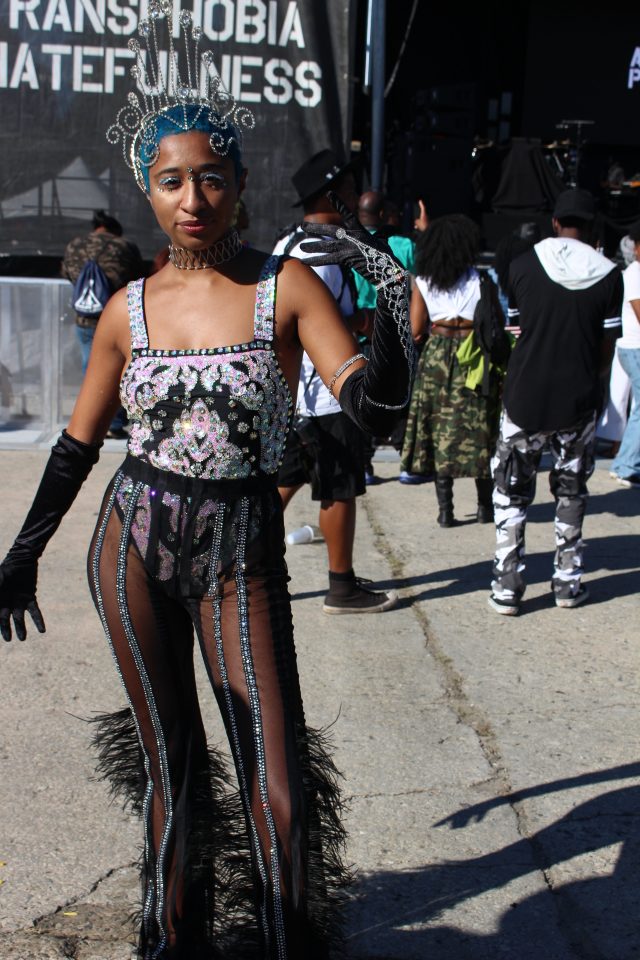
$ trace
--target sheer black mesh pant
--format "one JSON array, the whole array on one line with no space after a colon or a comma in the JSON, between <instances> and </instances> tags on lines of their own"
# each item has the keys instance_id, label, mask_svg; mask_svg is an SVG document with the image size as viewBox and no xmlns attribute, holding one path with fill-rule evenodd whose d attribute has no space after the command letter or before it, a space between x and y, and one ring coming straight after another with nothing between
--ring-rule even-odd
<instances>
[{"instance_id":1,"label":"sheer black mesh pant","mask_svg":"<svg viewBox=\"0 0 640 960\"><path fill-rule=\"evenodd\" d=\"M249 500L218 507L207 548L213 575L204 597L174 595L180 568L169 586L149 574L149 553L144 560L131 534L145 490L129 483L126 500L119 498L118 476L103 505L88 561L92 590L127 693L144 764L139 803L145 825L140 953L142 958L230 956L229 926L250 928L243 913L241 873L249 867L259 948L251 954L281 960L325 956L322 937L313 934L308 915L308 854L309 820L315 822L313 776L308 773L308 751L292 635L292 625L285 562L264 571L264 544L249 536ZM233 812L233 798L215 798L220 777L208 751L196 691L193 660L194 632L197 637L231 745L244 814L245 828L239 832ZM224 570L220 567L224 533L236 536L235 561ZM182 553L178 535L174 555ZM117 737L111 740L117 754Z\"/></svg>"}]
</instances>

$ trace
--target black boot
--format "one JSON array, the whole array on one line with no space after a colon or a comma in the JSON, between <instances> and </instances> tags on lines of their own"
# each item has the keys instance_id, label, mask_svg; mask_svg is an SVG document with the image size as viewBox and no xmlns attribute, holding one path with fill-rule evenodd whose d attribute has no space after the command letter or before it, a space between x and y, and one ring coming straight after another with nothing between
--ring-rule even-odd
<instances>
[{"instance_id":1,"label":"black boot","mask_svg":"<svg viewBox=\"0 0 640 960\"><path fill-rule=\"evenodd\" d=\"M494 519L494 510L492 497L493 491L493 482L491 478L476 478L477 497L478 503L476 519L478 523L493 523Z\"/></svg>"},{"instance_id":2,"label":"black boot","mask_svg":"<svg viewBox=\"0 0 640 960\"><path fill-rule=\"evenodd\" d=\"M435 486L439 510L437 518L437 523L442 527L451 527L454 525L453 502L453 477L437 475L435 482Z\"/></svg>"}]
</instances>

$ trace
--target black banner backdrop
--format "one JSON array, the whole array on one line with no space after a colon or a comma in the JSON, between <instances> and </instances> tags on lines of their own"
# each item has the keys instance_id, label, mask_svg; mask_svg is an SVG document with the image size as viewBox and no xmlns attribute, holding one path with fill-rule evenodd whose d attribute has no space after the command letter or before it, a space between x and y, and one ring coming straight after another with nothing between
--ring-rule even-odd
<instances>
[{"instance_id":1,"label":"black banner backdrop","mask_svg":"<svg viewBox=\"0 0 640 960\"><path fill-rule=\"evenodd\" d=\"M71 236L85 232L93 209L104 207L122 222L127 236L136 241L145 255L151 256L165 244L145 199L121 156L120 147L108 145L104 135L133 85L129 73L134 58L126 43L137 34L137 21L147 16L148 0L0 0L0 253L61 253ZM328 146L346 156L350 138L353 43L356 0L173 0L175 13L188 8L205 33L200 48L213 50L216 68L228 90L256 114L256 129L246 132L244 157L250 173L245 198L251 225L245 236L256 245L270 249L277 230L293 220L291 174L308 155Z\"/></svg>"}]
</instances>

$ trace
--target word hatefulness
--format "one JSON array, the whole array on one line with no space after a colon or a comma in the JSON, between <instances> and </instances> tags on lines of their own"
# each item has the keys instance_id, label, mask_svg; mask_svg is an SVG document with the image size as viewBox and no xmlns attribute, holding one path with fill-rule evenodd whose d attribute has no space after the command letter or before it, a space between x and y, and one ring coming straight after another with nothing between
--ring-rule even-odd
<instances>
[{"instance_id":1,"label":"word hatefulness","mask_svg":"<svg viewBox=\"0 0 640 960\"><path fill-rule=\"evenodd\" d=\"M114 94L116 77L125 77L127 70L125 61L133 62L134 54L126 48L92 47L81 45L47 44L32 49L28 43L21 43L15 51L11 51L7 42L0 42L0 87L16 89L23 85L35 90L45 85L55 92L70 87L74 92ZM322 69L316 61L305 61L295 64L280 58L267 59L257 56L234 55L224 54L220 59L219 73L225 87L238 102L251 103L265 102L284 106L293 99L301 106L310 108L318 106L322 99Z\"/></svg>"}]
</instances>

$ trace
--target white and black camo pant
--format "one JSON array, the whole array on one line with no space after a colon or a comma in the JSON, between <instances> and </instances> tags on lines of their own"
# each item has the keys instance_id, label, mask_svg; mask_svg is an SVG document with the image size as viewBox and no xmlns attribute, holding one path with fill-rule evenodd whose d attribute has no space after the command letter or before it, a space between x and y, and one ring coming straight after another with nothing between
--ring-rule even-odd
<instances>
[{"instance_id":1,"label":"white and black camo pant","mask_svg":"<svg viewBox=\"0 0 640 960\"><path fill-rule=\"evenodd\" d=\"M525 590L524 571L526 513L535 495L537 471L543 451L548 448L554 460L549 477L550 488L556 502L555 525L556 550L552 586L557 598L570 598L578 592L583 568L582 526L587 496L587 482L594 469L595 412L575 426L564 430L528 433L512 422L503 410L496 451L492 460L493 492L497 544L493 567L492 591L497 598L507 601L520 599Z\"/></svg>"}]
</instances>

